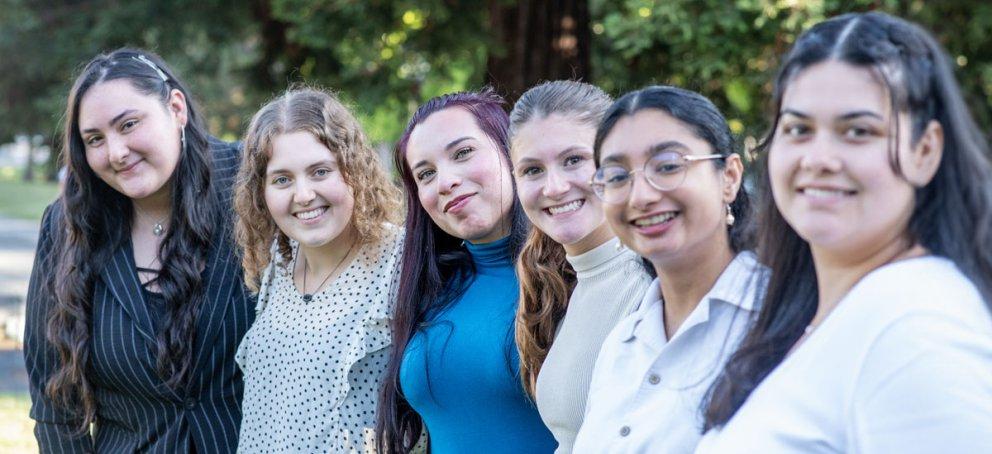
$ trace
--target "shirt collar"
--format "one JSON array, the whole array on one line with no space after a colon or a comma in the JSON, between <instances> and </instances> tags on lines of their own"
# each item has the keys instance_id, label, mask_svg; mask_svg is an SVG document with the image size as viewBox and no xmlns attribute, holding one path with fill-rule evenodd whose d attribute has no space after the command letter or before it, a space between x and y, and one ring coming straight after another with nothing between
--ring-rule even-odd
<instances>
[{"instance_id":1,"label":"shirt collar","mask_svg":"<svg viewBox=\"0 0 992 454\"><path fill-rule=\"evenodd\" d=\"M712 288L702 299L699 306L711 307L716 301L732 305L749 312L756 310L760 293L764 290L767 269L758 263L753 252L745 251L738 254L723 271ZM662 309L660 278L654 278L625 332L623 341L628 342L641 335L649 332L663 338L663 330L661 313Z\"/></svg>"}]
</instances>

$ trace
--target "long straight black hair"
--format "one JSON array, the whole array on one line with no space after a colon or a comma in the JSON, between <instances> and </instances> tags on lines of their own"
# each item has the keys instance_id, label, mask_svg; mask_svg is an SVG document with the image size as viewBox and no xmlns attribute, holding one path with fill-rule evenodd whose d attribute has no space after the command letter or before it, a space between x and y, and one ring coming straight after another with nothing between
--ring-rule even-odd
<instances>
[{"instance_id":1,"label":"long straight black hair","mask_svg":"<svg viewBox=\"0 0 992 454\"><path fill-rule=\"evenodd\" d=\"M377 449L381 452L407 453L417 442L424 427L422 419L412 408L403 395L399 382L400 367L408 342L420 326L456 300L465 290L475 276L475 268L468 251L462 246L463 240L446 233L435 224L419 201L416 180L406 160L407 146L413 130L434 113L450 108L462 108L474 117L481 130L494 142L509 175L511 162L508 137L509 119L504 107L505 101L491 90L449 94L434 98L419 107L411 119L396 146L394 155L395 167L400 173L405 190L408 210L405 224L406 232L399 287L392 324L391 354L380 396L376 434ZM513 202L509 215L509 247L512 260L516 261L527 235L529 224L516 195L516 187L514 182Z\"/></svg>"},{"instance_id":2,"label":"long straight black hair","mask_svg":"<svg viewBox=\"0 0 992 454\"><path fill-rule=\"evenodd\" d=\"M767 173L767 153L778 125L783 93L796 75L813 64L833 59L873 70L884 82L894 112L907 112L912 120L912 142L916 144L929 122L936 120L943 126L945 137L943 156L936 174L929 184L915 190L915 203L907 234L935 255L948 258L975 284L987 303L992 304L992 169L988 145L967 108L954 76L948 56L930 34L912 23L883 13L874 12L839 16L816 25L801 36L785 58L774 83L772 125L761 146L764 175L760 178L759 259L772 270L762 310L739 349L729 360L721 377L714 384L705 413L705 429L722 426L732 417L751 393L782 360L814 316L818 303L817 279L809 246L785 220L775 206ZM898 175L900 167L896 140L891 140L890 161ZM892 114L892 129L898 138L897 115Z\"/></svg>"},{"instance_id":3,"label":"long straight black hair","mask_svg":"<svg viewBox=\"0 0 992 454\"><path fill-rule=\"evenodd\" d=\"M102 181L88 165L83 141L79 131L79 108L81 100L94 85L113 80L125 80L139 92L160 99L164 109L172 90L179 90L186 98L188 119L185 129L185 149L181 150L177 166L169 181L172 187L170 228L157 251L162 267L156 281L167 304L166 329L156 333L156 369L169 387L176 389L188 384L192 367L192 343L198 310L205 298L201 272L216 224L214 215L216 204L210 186L211 167L207 132L189 90L160 57L148 51L124 48L93 58L78 76L68 97L65 121L63 158L68 171L65 186L58 202L63 215L54 234L56 277L46 284L50 295L55 295L55 304L48 321L47 337L60 358L60 364L47 383L46 393L69 411L81 413L79 431L85 431L94 420L96 407L93 387L86 373L90 360L91 299L96 279L113 252L129 242L133 208L129 199Z\"/></svg>"}]
</instances>

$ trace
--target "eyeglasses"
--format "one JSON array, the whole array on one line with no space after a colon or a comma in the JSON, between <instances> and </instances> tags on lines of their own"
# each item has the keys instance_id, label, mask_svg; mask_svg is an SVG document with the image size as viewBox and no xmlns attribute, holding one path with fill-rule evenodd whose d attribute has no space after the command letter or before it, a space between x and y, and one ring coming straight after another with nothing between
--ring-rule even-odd
<instances>
[{"instance_id":1,"label":"eyeglasses","mask_svg":"<svg viewBox=\"0 0 992 454\"><path fill-rule=\"evenodd\" d=\"M630 171L622 166L613 164L600 167L593 176L590 183L595 193L603 202L611 204L618 204L626 201L630 194L634 174L643 170L643 174L647 182L654 188L660 191L671 191L681 186L685 179L687 167L692 163L705 160L722 159L727 157L719 154L701 155L684 155L678 152L670 151L659 153L651 157L644 165L643 169Z\"/></svg>"}]
</instances>

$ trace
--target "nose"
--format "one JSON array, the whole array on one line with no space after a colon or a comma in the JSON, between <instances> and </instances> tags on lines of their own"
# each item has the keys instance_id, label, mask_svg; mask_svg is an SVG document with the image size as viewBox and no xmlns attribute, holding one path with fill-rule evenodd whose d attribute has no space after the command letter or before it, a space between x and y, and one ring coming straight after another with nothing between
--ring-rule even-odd
<instances>
[{"instance_id":1,"label":"nose","mask_svg":"<svg viewBox=\"0 0 992 454\"><path fill-rule=\"evenodd\" d=\"M820 173L832 173L841 171L843 165L842 161L836 152L836 145L831 144L828 138L822 137L817 140L813 141L808 148L803 153L800 160L800 168L805 171Z\"/></svg>"},{"instance_id":2,"label":"nose","mask_svg":"<svg viewBox=\"0 0 992 454\"><path fill-rule=\"evenodd\" d=\"M645 211L653 204L661 199L663 193L649 184L646 177L643 172L638 172L630 177L632 178L630 192L628 196L628 204L634 208L641 211Z\"/></svg>"},{"instance_id":3,"label":"nose","mask_svg":"<svg viewBox=\"0 0 992 454\"><path fill-rule=\"evenodd\" d=\"M295 192L293 196L293 202L304 207L308 206L315 198L315 193L306 182L305 179L297 183Z\"/></svg>"},{"instance_id":4,"label":"nose","mask_svg":"<svg viewBox=\"0 0 992 454\"><path fill-rule=\"evenodd\" d=\"M546 197L553 199L557 199L567 193L570 187L568 180L557 172L552 170L548 172L546 182L542 190L542 194Z\"/></svg>"},{"instance_id":5,"label":"nose","mask_svg":"<svg viewBox=\"0 0 992 454\"><path fill-rule=\"evenodd\" d=\"M130 150L125 141L119 138L107 136L108 159L114 164L121 166L125 164L130 153Z\"/></svg>"},{"instance_id":6,"label":"nose","mask_svg":"<svg viewBox=\"0 0 992 454\"><path fill-rule=\"evenodd\" d=\"M439 169L437 169L438 187L439 193L445 195L451 194L462 182L460 175L455 172Z\"/></svg>"}]
</instances>

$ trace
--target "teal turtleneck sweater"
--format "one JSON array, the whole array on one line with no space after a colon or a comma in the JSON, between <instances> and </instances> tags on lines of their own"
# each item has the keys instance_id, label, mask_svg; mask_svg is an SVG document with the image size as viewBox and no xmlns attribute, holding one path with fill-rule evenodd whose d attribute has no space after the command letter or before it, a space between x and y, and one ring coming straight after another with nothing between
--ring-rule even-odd
<instances>
[{"instance_id":1,"label":"teal turtleneck sweater","mask_svg":"<svg viewBox=\"0 0 992 454\"><path fill-rule=\"evenodd\" d=\"M432 454L477 452L496 453L552 453L557 443L541 420L535 406L525 397L518 373L519 360L513 341L513 323L518 300L519 286L509 254L509 237L491 243L478 245L466 243L478 273L462 296L412 336L403 357L400 373L400 385L407 400L423 419L430 437Z\"/></svg>"}]
</instances>

